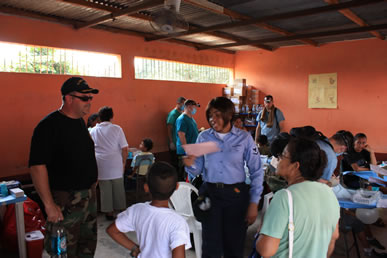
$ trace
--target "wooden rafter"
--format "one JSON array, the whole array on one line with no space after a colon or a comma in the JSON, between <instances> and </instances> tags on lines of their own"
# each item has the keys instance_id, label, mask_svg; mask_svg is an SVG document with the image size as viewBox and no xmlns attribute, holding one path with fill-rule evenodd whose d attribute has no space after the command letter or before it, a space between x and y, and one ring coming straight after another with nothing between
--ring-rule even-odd
<instances>
[{"instance_id":1,"label":"wooden rafter","mask_svg":"<svg viewBox=\"0 0 387 258\"><path fill-rule=\"evenodd\" d=\"M378 24L380 25L375 25L364 27L356 27L356 28L336 30L319 32L311 33L300 34L293 36L278 37L256 40L247 41L244 45L252 44L257 43L255 44L279 42L294 40L297 40L303 38L316 38L320 37L340 35L356 33L369 31L387 29L387 24ZM198 48L198 50L214 49L231 47L242 46L239 44L233 43L235 44L226 44L214 46L209 46L202 48Z\"/></svg>"},{"instance_id":2,"label":"wooden rafter","mask_svg":"<svg viewBox=\"0 0 387 258\"><path fill-rule=\"evenodd\" d=\"M46 15L31 11L27 11L11 7L7 7L0 5L0 13L30 18L51 22L67 25L73 26L79 23L80 21L59 17L50 15ZM153 34L123 29L114 28L103 25L96 25L91 28L96 29L103 30L126 35L145 37L152 35ZM167 41L188 46L198 49L199 48L203 48L207 46L203 44L186 41L178 39L172 39ZM235 54L235 51L229 50L220 49L216 51L218 51L229 54Z\"/></svg>"},{"instance_id":3,"label":"wooden rafter","mask_svg":"<svg viewBox=\"0 0 387 258\"><path fill-rule=\"evenodd\" d=\"M112 12L117 12L118 9L114 7L104 5L92 2L87 2L83 0L59 0L59 1L68 3L75 4L86 7L89 7L94 9L107 11ZM237 43L243 43L243 42L248 39L244 38L238 37L229 33L223 32L214 31L205 33L206 34L220 38L234 41ZM135 13L131 14L128 14L128 16L143 20L150 21L152 20L150 16L139 13ZM272 51L276 49L275 48L267 45L261 44L255 44L252 46L257 47L268 51ZM189 27L193 29L198 29L203 28L196 25L190 24L189 23ZM154 36L151 34L149 34L149 37Z\"/></svg>"},{"instance_id":4,"label":"wooden rafter","mask_svg":"<svg viewBox=\"0 0 387 258\"><path fill-rule=\"evenodd\" d=\"M73 26L77 29L85 28L93 26L118 17L121 16L125 15L129 15L145 9L153 7L158 5L163 4L164 0L149 0L147 1L132 7L128 7L117 11L107 15L100 17L88 22L84 22L80 24Z\"/></svg>"},{"instance_id":5,"label":"wooden rafter","mask_svg":"<svg viewBox=\"0 0 387 258\"><path fill-rule=\"evenodd\" d=\"M211 12L232 17L232 18L240 20L248 20L252 19L251 17L238 13L226 8L213 4L213 3L201 0L184 0L184 3L185 2L203 9L205 9ZM282 35L289 36L296 35L296 34L277 27L276 27L264 22L260 22L262 23L257 23L251 24L257 27L265 29ZM316 46L318 46L318 43L312 40L308 39L301 39L300 42L311 45Z\"/></svg>"},{"instance_id":6,"label":"wooden rafter","mask_svg":"<svg viewBox=\"0 0 387 258\"><path fill-rule=\"evenodd\" d=\"M256 23L266 22L276 20L291 19L289 18L301 17L309 15L317 14L339 10L357 6L361 6L375 3L384 1L386 0L353 0L348 2L307 9L278 14L255 18L249 20L227 23L220 24L199 29L176 33L170 34L166 36L155 36L145 39L149 41L162 40L189 35L217 30L228 29L248 25Z\"/></svg>"},{"instance_id":7,"label":"wooden rafter","mask_svg":"<svg viewBox=\"0 0 387 258\"><path fill-rule=\"evenodd\" d=\"M370 25L365 22L365 21L354 13L349 9L343 9L337 11L339 12L352 21L360 26L365 27ZM378 31L370 31L371 34L380 39L383 40L385 39L385 36L381 35ZM340 2L337 0L324 0L329 4L337 4Z\"/></svg>"}]
</instances>

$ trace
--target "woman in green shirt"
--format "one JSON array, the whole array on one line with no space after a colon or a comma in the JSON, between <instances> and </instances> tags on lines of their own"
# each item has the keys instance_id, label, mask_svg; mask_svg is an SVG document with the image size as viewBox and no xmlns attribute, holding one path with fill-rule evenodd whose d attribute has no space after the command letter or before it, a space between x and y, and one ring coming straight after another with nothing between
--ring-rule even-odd
<instances>
[{"instance_id":1,"label":"woman in green shirt","mask_svg":"<svg viewBox=\"0 0 387 258\"><path fill-rule=\"evenodd\" d=\"M318 146L315 142L304 139L292 138L280 156L277 171L278 175L286 179L289 185L287 189L291 192L293 200L294 231L293 250L293 257L329 257L334 248L335 241L338 237L338 222L340 214L340 210L338 202L332 190L326 185L315 181L321 177L323 169L326 164L326 155ZM279 190L274 196L265 215L259 238L256 244L257 251L264 257L289 257L289 240L288 236L289 212L288 196L285 190Z\"/></svg>"}]
</instances>

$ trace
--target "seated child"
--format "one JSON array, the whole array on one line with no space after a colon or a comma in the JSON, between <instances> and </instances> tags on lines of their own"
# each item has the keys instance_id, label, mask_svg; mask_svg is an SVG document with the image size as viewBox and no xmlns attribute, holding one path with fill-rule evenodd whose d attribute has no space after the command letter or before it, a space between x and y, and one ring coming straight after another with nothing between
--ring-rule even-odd
<instances>
[{"instance_id":1,"label":"seated child","mask_svg":"<svg viewBox=\"0 0 387 258\"><path fill-rule=\"evenodd\" d=\"M149 138L144 138L146 139L143 139L138 148L142 151L141 152L135 155L133 159L131 165L132 169L132 173L127 177L129 178L133 177L137 172L137 170L141 169L141 166L145 166L147 167L152 164L154 160L154 156L153 155L150 151L152 149L153 145L153 141ZM146 173L147 172L143 173L139 173L145 175ZM147 161L141 161L145 159Z\"/></svg>"},{"instance_id":2,"label":"seated child","mask_svg":"<svg viewBox=\"0 0 387 258\"><path fill-rule=\"evenodd\" d=\"M258 139L257 140L257 144L259 151L261 155L267 155L271 156L270 149L270 145L269 147L267 136L265 135L259 135Z\"/></svg>"},{"instance_id":3,"label":"seated child","mask_svg":"<svg viewBox=\"0 0 387 258\"><path fill-rule=\"evenodd\" d=\"M118 214L116 221L109 226L106 231L113 239L121 245L130 250L133 257L156 257L160 258L165 257L169 257L176 258L185 257L185 250L191 248L189 227L185 219L174 211L168 207L168 201L173 192L178 188L177 177L177 173L174 167L165 162L156 162L150 168L147 177L147 182L144 186L145 191L150 191L152 198L152 202L138 203L129 207L126 211ZM140 245L138 245L128 238L125 233L130 231L135 231Z\"/></svg>"},{"instance_id":4,"label":"seated child","mask_svg":"<svg viewBox=\"0 0 387 258\"><path fill-rule=\"evenodd\" d=\"M343 164L343 171L366 171L370 170L370 164L376 165L377 163L374 151L371 147L367 142L367 136L363 133L357 133L354 138L354 146L353 150L348 152L344 157Z\"/></svg>"},{"instance_id":5,"label":"seated child","mask_svg":"<svg viewBox=\"0 0 387 258\"><path fill-rule=\"evenodd\" d=\"M244 124L241 117L239 116L235 116L233 119L233 126L242 130L247 131L247 130L244 126Z\"/></svg>"}]
</instances>

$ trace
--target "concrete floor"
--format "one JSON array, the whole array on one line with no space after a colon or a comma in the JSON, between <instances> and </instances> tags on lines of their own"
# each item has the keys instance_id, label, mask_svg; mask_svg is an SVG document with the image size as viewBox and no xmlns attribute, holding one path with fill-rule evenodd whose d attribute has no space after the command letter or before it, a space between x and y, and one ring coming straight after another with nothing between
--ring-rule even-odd
<instances>
[{"instance_id":1,"label":"concrete floor","mask_svg":"<svg viewBox=\"0 0 387 258\"><path fill-rule=\"evenodd\" d=\"M117 244L106 234L105 230L112 222L106 220L104 214L99 214L97 221L98 223L98 241L95 256L97 258L104 258L108 257L113 258L129 257L129 251ZM248 228L247 237L246 237L244 257L248 257L248 255L251 251L253 240L261 219L260 217L261 213L259 211L259 215L255 223ZM382 228L371 225L371 230L376 238L381 242L381 244L387 247L387 227ZM341 258L346 257L342 233L336 244L335 250L332 258ZM381 218L387 223L387 209L379 209ZM191 249L186 251L186 258L196 258L195 251ZM128 194L128 206L134 203L134 194ZM5 254L0 248L0 257L18 257L14 254ZM132 240L136 241L136 236L134 232L129 232L128 235ZM350 257L357 257L354 247L350 252ZM350 246L353 241L351 234L347 234ZM141 201L148 199L148 196L140 195ZM364 257L363 252L363 248L359 246L361 257ZM45 252L42 257L46 258L49 257ZM387 252L382 250L374 249L379 252Z\"/></svg>"},{"instance_id":2,"label":"concrete floor","mask_svg":"<svg viewBox=\"0 0 387 258\"><path fill-rule=\"evenodd\" d=\"M95 258L104 258L108 257L115 258L121 258L128 257L128 251L124 248L120 246L111 239L106 233L106 229L112 222L105 219L104 215L98 215L98 240ZM245 256L247 257L251 250L252 246L252 242L260 220L258 218L255 223L249 227L246 240L245 251ZM191 250L186 250L186 258L196 258L195 250L189 249ZM137 241L135 232L130 232L126 235L132 240Z\"/></svg>"},{"instance_id":3,"label":"concrete floor","mask_svg":"<svg viewBox=\"0 0 387 258\"><path fill-rule=\"evenodd\" d=\"M98 241L96 253L94 258L104 258L108 257L121 258L128 257L128 251L124 248L115 243L106 233L105 230L112 221L107 221L103 215L99 215L98 218ZM246 239L244 257L248 257L248 256L251 251L253 239L261 220L260 215L254 224L249 227L248 230ZM387 228L382 228L371 225L371 229L374 235L381 243L383 245L387 248ZM336 243L334 254L331 256L334 258L342 258L346 257L345 250L344 239L342 235L341 236ZM194 250L186 250L186 258L196 258ZM380 209L380 213L385 222L387 222L387 209ZM136 236L134 232L131 232L127 234L131 239L136 240ZM353 247L350 253L350 257L357 257L355 249ZM351 234L347 234L349 246L353 241ZM361 257L365 257L362 251L363 250L361 246L359 246ZM379 249L374 249L378 252L387 252Z\"/></svg>"}]
</instances>

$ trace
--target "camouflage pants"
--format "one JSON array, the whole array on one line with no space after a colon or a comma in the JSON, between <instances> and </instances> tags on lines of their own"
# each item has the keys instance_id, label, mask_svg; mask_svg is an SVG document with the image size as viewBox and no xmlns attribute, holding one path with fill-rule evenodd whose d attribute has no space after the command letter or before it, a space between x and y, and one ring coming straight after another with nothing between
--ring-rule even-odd
<instances>
[{"instance_id":1,"label":"camouflage pants","mask_svg":"<svg viewBox=\"0 0 387 258\"><path fill-rule=\"evenodd\" d=\"M97 241L97 210L95 189L93 186L92 189L76 191L71 191L67 192L63 191L52 191L52 193L55 203L60 206L65 220L62 223L66 230L67 236L67 253L68 257L94 257ZM50 253L51 245L50 237L52 232L50 232L51 226L49 221L46 227L47 230L45 240L45 248L49 254Z\"/></svg>"}]
</instances>

